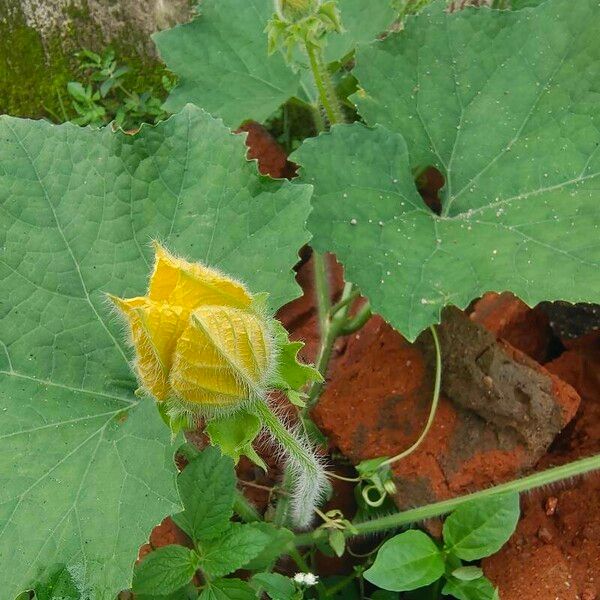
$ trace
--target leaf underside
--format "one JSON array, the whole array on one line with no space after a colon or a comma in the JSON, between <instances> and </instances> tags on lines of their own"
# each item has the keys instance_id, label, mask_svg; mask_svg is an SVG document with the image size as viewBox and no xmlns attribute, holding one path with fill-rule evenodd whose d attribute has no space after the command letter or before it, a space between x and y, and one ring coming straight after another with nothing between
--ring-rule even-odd
<instances>
[{"instance_id":1,"label":"leaf underside","mask_svg":"<svg viewBox=\"0 0 600 600\"><path fill-rule=\"evenodd\" d=\"M303 166L302 179L315 186L314 209L309 224L316 249L333 251L344 264L347 275L370 298L373 308L410 339L439 319L441 308L449 303L463 308L474 298L489 290L511 290L532 306L542 300L597 301L600 296L600 177L600 46L596 42L600 13L596 0L550 0L536 8L514 12L470 9L448 15L439 2L409 20L405 30L359 50L355 72L363 89L353 97L370 129L360 124L336 127L331 134L307 141L292 158ZM445 177L441 215L434 214L423 202L413 183L413 173L431 165L437 167Z\"/></svg>"},{"instance_id":2,"label":"leaf underside","mask_svg":"<svg viewBox=\"0 0 600 600\"><path fill-rule=\"evenodd\" d=\"M157 237L173 251L206 262L246 281L252 290L270 290L273 309L298 294L291 272L299 247L308 240L304 229L310 191L259 177L254 163L245 161L244 141L205 113L192 107L156 127L145 127L135 137L114 132L0 117L0 231L2 300L0 304L0 473L0 563L2 567L1 600L12 600L17 593L49 578L62 563L94 598L112 598L131 583L131 567L152 526L167 514L179 511L171 438L151 401L138 401L121 325L107 306L105 292L125 297L142 294L152 262L150 240Z\"/></svg>"}]
</instances>

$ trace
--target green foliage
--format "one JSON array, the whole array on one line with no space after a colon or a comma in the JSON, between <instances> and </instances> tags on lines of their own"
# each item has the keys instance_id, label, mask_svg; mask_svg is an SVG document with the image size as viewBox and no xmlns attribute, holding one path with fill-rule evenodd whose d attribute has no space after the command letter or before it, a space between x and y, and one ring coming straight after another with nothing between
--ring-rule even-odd
<instances>
[{"instance_id":1,"label":"green foliage","mask_svg":"<svg viewBox=\"0 0 600 600\"><path fill-rule=\"evenodd\" d=\"M284 489L272 522L232 523L233 513L252 522L259 516L236 488L235 463L244 454L266 469L252 445L264 424L274 423L286 450L297 449L283 486L298 478L307 456L315 490L322 468L264 407L210 420L205 429L213 445L200 452L184 445L187 466L174 482L173 443L152 403L138 398L119 327L103 300L106 292L130 297L141 293L150 264L148 242L158 238L174 250L238 276L253 290L269 290L269 313L298 294L291 273L299 248L308 242L309 186L258 177L255 165L245 160L244 140L227 131L249 118L264 120L288 100L312 113L317 130L323 126L319 100L332 124L345 116L337 106L355 88L354 99L366 124L334 127L331 133L307 142L296 154L304 181L314 186L314 212L309 222L317 251L336 251L351 282L336 305L322 289L319 322L329 348L321 347L319 371L297 360L301 345L276 324L279 365L270 383L299 407L302 427L313 426L305 413L317 400L335 337L349 332L351 303L362 293L371 300L362 314L368 319L371 307L411 339L436 319L445 304L464 305L488 289L512 289L530 303L545 299L595 300L600 290L596 275L600 254L595 178L600 174L600 116L598 112L600 51L594 43L600 17L593 0L554 0L519 11L468 10L449 15L440 0L382 41L372 41L396 19L418 11L425 2L341 0L342 31L324 36L323 20L314 31L294 30L293 60L268 51L264 29L273 8L270 0L204 0L201 13L193 22L155 36L161 53L181 79L166 105L183 112L135 136L0 118L0 199L5 216L0 232L4 254L0 272L7 300L2 311L0 450L6 481L0 496L0 556L7 599L30 587L40 600L108 598L132 584L131 566L152 525L174 511L173 519L189 536L193 547L167 546L151 553L134 569L133 590L141 600L251 600L261 588L274 600L299 600L311 582L270 572L279 556L289 553L305 571L294 534L283 526L290 497L308 522L312 516L311 480L295 495ZM372 598L433 598L442 593L463 600L496 600L498 595L479 566L466 564L497 551L513 533L520 513L517 493L462 504L445 521L443 545L414 529L385 540L369 569L358 565L355 574L380 587ZM127 73L111 53L79 55L87 80L68 84L79 124L102 124L114 118L122 128L165 117L156 97L134 94L125 84ZM349 536L401 524L393 518L352 523L337 509L318 514L325 522L303 539L341 557ZM393 474L382 458L358 464L360 506L372 512L394 491ZM446 177L439 216L424 205L413 179L431 164ZM317 585L310 597L359 597L352 577ZM320 15L339 30L335 2L318 3ZM248 581L225 577L242 568L256 572ZM197 101L226 124L189 105ZM299 40L319 53L297 53ZM330 340L328 330L336 317L342 324ZM359 43L354 76L347 75ZM514 0L513 8L539 2ZM191 581L199 570L200 589Z\"/></svg>"},{"instance_id":2,"label":"green foliage","mask_svg":"<svg viewBox=\"0 0 600 600\"><path fill-rule=\"evenodd\" d=\"M130 67L118 64L113 50L109 49L100 54L84 49L76 54L79 64L79 70L83 71L85 82L73 81L68 83L67 90L71 98L73 108L79 116L71 120L80 125L101 126L113 121L117 127L127 130L138 128L142 122L156 123L166 118L168 114L162 108L162 98L151 90L138 93L129 88L126 75L130 72ZM173 83L167 75L163 75L162 82L162 93L171 91Z\"/></svg>"},{"instance_id":3,"label":"green foliage","mask_svg":"<svg viewBox=\"0 0 600 600\"><path fill-rule=\"evenodd\" d=\"M39 582L35 587L34 591L36 600L81 600L81 581L76 581L72 573L66 568L60 567L43 582ZM26 597L21 600L29 600L29 595L25 593Z\"/></svg>"},{"instance_id":4,"label":"green foliage","mask_svg":"<svg viewBox=\"0 0 600 600\"><path fill-rule=\"evenodd\" d=\"M243 580L233 579L223 579L212 581L201 593L198 600L255 600L255 593L252 587Z\"/></svg>"},{"instance_id":5,"label":"green foliage","mask_svg":"<svg viewBox=\"0 0 600 600\"><path fill-rule=\"evenodd\" d=\"M455 510L445 521L443 530L444 542L442 549L424 533L416 530L410 530L395 536L382 545L373 564L364 574L365 579L385 590L397 592L414 590L425 587L437 581L443 576L445 580L443 594L452 595L460 600L496 600L496 591L478 566L463 566L460 559L471 561L486 557L496 551L507 541L514 531L519 518L519 497L517 493L494 495L476 502L466 503Z\"/></svg>"},{"instance_id":6,"label":"green foliage","mask_svg":"<svg viewBox=\"0 0 600 600\"><path fill-rule=\"evenodd\" d=\"M221 533L219 537L200 543L202 571L211 577L220 577L228 574L244 566L258 555L267 545L269 541L269 536L265 535L258 526L251 524L230 523L228 528Z\"/></svg>"},{"instance_id":7,"label":"green foliage","mask_svg":"<svg viewBox=\"0 0 600 600\"><path fill-rule=\"evenodd\" d=\"M0 230L3 260L0 272L7 304L1 314L2 348L0 355L2 420L0 432L4 478L0 515L0 551L5 595L13 595L45 578L56 561L81 571L83 586L94 590L98 598L110 597L130 583L132 562L153 525L178 508L170 436L152 403L137 398L121 329L105 302L105 292L128 296L143 293L150 257L149 241L159 237L177 252L202 259L242 278L254 289L270 289L273 308L295 296L298 289L291 274L297 248L308 240L303 226L308 210L308 190L258 177L255 164L246 162L244 142L199 109L190 108L153 128L143 128L138 136L7 118L0 118L0 198L4 214Z\"/></svg>"},{"instance_id":8,"label":"green foliage","mask_svg":"<svg viewBox=\"0 0 600 600\"><path fill-rule=\"evenodd\" d=\"M330 134L308 141L291 157L303 166L303 179L315 186L310 224L316 249L334 251L345 267L347 276L369 297L374 310L412 340L426 326L439 320L441 308L449 303L463 307L487 290L512 290L530 305L546 299L593 300L600 295L600 283L595 275L600 260L599 219L594 193L600 168L600 119L595 82L600 75L600 48L594 41L600 17L595 1L585 0L575 5L567 0L551 0L530 11L465 10L449 15L438 2L407 22L406 30L358 51L355 73L364 89L353 97L367 123L379 125L370 130L359 124L335 128ZM413 172L434 164L446 177L440 217L424 205L413 184Z\"/></svg>"},{"instance_id":9,"label":"green foliage","mask_svg":"<svg viewBox=\"0 0 600 600\"><path fill-rule=\"evenodd\" d=\"M230 457L237 463L240 457L244 455L266 471L267 467L264 462L252 447L252 443L259 434L262 428L262 423L257 416L245 410L241 410L232 415L214 419L209 422L205 429L210 438L212 444L218 446L224 454Z\"/></svg>"},{"instance_id":10,"label":"green foliage","mask_svg":"<svg viewBox=\"0 0 600 600\"><path fill-rule=\"evenodd\" d=\"M461 559L470 561L485 557L499 550L506 542L512 534L517 524L520 512L518 494L493 496L484 502L475 502L465 505L453 512L445 521L443 530L445 545L445 549Z\"/></svg>"},{"instance_id":11,"label":"green foliage","mask_svg":"<svg viewBox=\"0 0 600 600\"><path fill-rule=\"evenodd\" d=\"M151 553L136 567L133 586L133 592L156 595L170 594L188 583L198 568L203 574L203 578L207 583L202 597L215 598L235 598L237 594L244 596L250 588L246 584L242 585L236 580L218 579L243 567L249 567L250 562L257 559L274 541L272 530L278 533L285 530L277 530L265 523L243 524L229 521L232 516L236 482L233 461L214 447L208 447L193 457L177 479L178 490L185 510L172 516L174 522L187 533L194 543L194 550L178 546L167 546ZM277 547L278 556L282 550Z\"/></svg>"},{"instance_id":12,"label":"green foliage","mask_svg":"<svg viewBox=\"0 0 600 600\"><path fill-rule=\"evenodd\" d=\"M169 545L158 549L150 553L135 569L133 581L133 591L138 594L166 595L175 592L190 582L198 566L198 557L193 551L178 545Z\"/></svg>"},{"instance_id":13,"label":"green foliage","mask_svg":"<svg viewBox=\"0 0 600 600\"><path fill-rule=\"evenodd\" d=\"M193 540L210 539L220 535L227 527L233 512L233 505L235 485L235 476L232 459L222 455L217 448L209 447L197 456L178 477L177 482L179 492L185 511L174 517L175 521Z\"/></svg>"},{"instance_id":14,"label":"green foliage","mask_svg":"<svg viewBox=\"0 0 600 600\"><path fill-rule=\"evenodd\" d=\"M293 541L295 535L288 529L265 522L254 523L254 527L259 529L269 540L259 554L248 562L245 567L250 570L257 571L270 568L275 561L281 556L285 554L288 548Z\"/></svg>"},{"instance_id":15,"label":"green foliage","mask_svg":"<svg viewBox=\"0 0 600 600\"><path fill-rule=\"evenodd\" d=\"M284 391L292 403L298 406L303 406L303 399L306 395L301 392L310 382L323 382L323 377L316 368L298 361L298 353L304 346L304 342L291 342L285 329L280 322L275 321L275 342L278 348L278 365L270 383L271 386Z\"/></svg>"},{"instance_id":16,"label":"green foliage","mask_svg":"<svg viewBox=\"0 0 600 600\"><path fill-rule=\"evenodd\" d=\"M497 591L489 580L484 577L472 580L460 580L449 576L441 592L445 595L451 596L459 600L499 600L499 596Z\"/></svg>"},{"instance_id":17,"label":"green foliage","mask_svg":"<svg viewBox=\"0 0 600 600\"><path fill-rule=\"evenodd\" d=\"M264 120L282 103L297 93L299 86L299 77L289 69L281 55L267 56L266 38L263 31L274 7L271 0L248 0L241 3L237 0L207 0L201 4L201 13L193 22L153 35L161 56L168 66L180 79L164 106L174 113L191 101L224 120L228 126L237 127L246 119Z\"/></svg>"},{"instance_id":18,"label":"green foliage","mask_svg":"<svg viewBox=\"0 0 600 600\"><path fill-rule=\"evenodd\" d=\"M304 59L295 68L289 67L281 53L268 55L266 37L263 32L274 9L273 0L248 0L242 3L237 0L205 0L200 7L200 15L192 22L155 34L153 38L165 63L179 78L179 83L171 93L164 107L174 112L191 102L222 118L228 126L236 127L248 119L264 121L292 96L313 100L315 93L305 75L308 61ZM359 0L341 0L340 6L343 29L341 33L328 36L325 54L328 61L338 60L352 51L359 42L370 41L391 24L395 13L388 0L373 0L367 5Z\"/></svg>"},{"instance_id":19,"label":"green foliage","mask_svg":"<svg viewBox=\"0 0 600 600\"><path fill-rule=\"evenodd\" d=\"M390 591L408 591L425 586L437 580L443 575L445 567L443 554L433 541L423 532L415 530L411 530L394 537L384 543L378 553L375 563L364 574L365 579L377 586Z\"/></svg>"},{"instance_id":20,"label":"green foliage","mask_svg":"<svg viewBox=\"0 0 600 600\"><path fill-rule=\"evenodd\" d=\"M297 594L296 587L291 579L280 574L276 573L258 573L251 578L251 583L255 589L263 589L272 600L292 600L296 597L303 597Z\"/></svg>"}]
</instances>

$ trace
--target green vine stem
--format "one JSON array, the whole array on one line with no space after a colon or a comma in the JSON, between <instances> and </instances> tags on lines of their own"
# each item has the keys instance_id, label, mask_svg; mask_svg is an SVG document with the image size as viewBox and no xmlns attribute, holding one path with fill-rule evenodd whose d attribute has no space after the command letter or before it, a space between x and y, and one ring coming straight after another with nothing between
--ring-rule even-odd
<instances>
[{"instance_id":1,"label":"green vine stem","mask_svg":"<svg viewBox=\"0 0 600 600\"><path fill-rule=\"evenodd\" d=\"M323 377L323 381L313 383L309 390L304 413L306 414L317 402L324 386L328 367L335 341L341 334L347 322L347 318L350 302L345 302L354 292L354 286L346 282L340 302L341 307L331 318L328 311L327 317L323 325L321 331L321 336L317 359L316 367ZM314 274L317 280L319 275ZM320 300L317 295L317 301L320 302Z\"/></svg>"},{"instance_id":2,"label":"green vine stem","mask_svg":"<svg viewBox=\"0 0 600 600\"><path fill-rule=\"evenodd\" d=\"M338 100L336 92L326 65L323 59L322 52L320 47L310 42L306 42L305 46L316 87L319 95L319 99L325 111L328 121L332 125L344 122L344 116Z\"/></svg>"},{"instance_id":3,"label":"green vine stem","mask_svg":"<svg viewBox=\"0 0 600 600\"><path fill-rule=\"evenodd\" d=\"M318 458L313 451L308 440L287 429L264 401L259 401L253 406L253 410L278 443L286 459L286 475L284 479L285 487L289 485L288 476L291 480L289 502L290 502L294 524L301 528L307 528L314 517L314 509L322 498L327 482L325 472ZM283 514L288 511L282 509ZM285 520L285 513L281 517ZM278 504L282 504L281 498Z\"/></svg>"},{"instance_id":4,"label":"green vine stem","mask_svg":"<svg viewBox=\"0 0 600 600\"><path fill-rule=\"evenodd\" d=\"M242 521L248 523L260 521L263 519L260 514L256 509L246 498L242 491L236 489L234 500L234 504L233 508L235 513L239 516Z\"/></svg>"},{"instance_id":5,"label":"green vine stem","mask_svg":"<svg viewBox=\"0 0 600 600\"><path fill-rule=\"evenodd\" d=\"M349 335L361 329L371 317L372 313L368 300L359 310L356 315L348 319L341 329L340 334L343 335Z\"/></svg>"},{"instance_id":6,"label":"green vine stem","mask_svg":"<svg viewBox=\"0 0 600 600\"><path fill-rule=\"evenodd\" d=\"M587 474L600 468L600 454L599 454L521 478L470 494L381 517L373 520L353 524L354 531L345 530L346 538L358 535L374 534L389 530L394 530L413 523L440 516L452 511L469 502L479 500L496 494L510 492L525 492L537 488L553 484L560 481ZM323 529L318 529L310 533L300 534L295 537L294 544L300 546L311 545L326 538L328 532Z\"/></svg>"},{"instance_id":7,"label":"green vine stem","mask_svg":"<svg viewBox=\"0 0 600 600\"><path fill-rule=\"evenodd\" d=\"M441 350L438 336L434 325L429 328L433 339L435 350L435 377L434 388L431 407L426 425L418 439L408 448L402 452L386 460L382 465L390 465L406 457L416 450L426 437L433 423L436 413L439 401L441 384L442 366Z\"/></svg>"},{"instance_id":8,"label":"green vine stem","mask_svg":"<svg viewBox=\"0 0 600 600\"><path fill-rule=\"evenodd\" d=\"M313 254L313 263L316 299L321 339L326 336L329 323L331 305L329 283L329 273L324 255L315 251Z\"/></svg>"}]
</instances>

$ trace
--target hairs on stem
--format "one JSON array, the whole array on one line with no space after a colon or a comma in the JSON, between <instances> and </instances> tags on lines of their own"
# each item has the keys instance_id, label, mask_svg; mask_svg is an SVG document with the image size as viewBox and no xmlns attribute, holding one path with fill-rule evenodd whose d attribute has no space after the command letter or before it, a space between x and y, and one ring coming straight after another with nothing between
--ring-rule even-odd
<instances>
[{"instance_id":1,"label":"hairs on stem","mask_svg":"<svg viewBox=\"0 0 600 600\"><path fill-rule=\"evenodd\" d=\"M298 528L305 529L309 527L315 514L314 510L322 500L327 486L327 480L321 458L317 456L309 441L299 430L288 429L275 413L270 409L266 402L258 400L254 409L278 446L293 480L290 498L293 522Z\"/></svg>"}]
</instances>

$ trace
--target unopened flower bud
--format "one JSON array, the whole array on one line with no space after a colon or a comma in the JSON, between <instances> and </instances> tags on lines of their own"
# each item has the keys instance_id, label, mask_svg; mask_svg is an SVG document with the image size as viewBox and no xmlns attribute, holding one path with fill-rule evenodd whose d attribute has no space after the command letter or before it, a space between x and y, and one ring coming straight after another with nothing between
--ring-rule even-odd
<instances>
[{"instance_id":1,"label":"unopened flower bud","mask_svg":"<svg viewBox=\"0 0 600 600\"><path fill-rule=\"evenodd\" d=\"M249 399L263 396L273 366L274 354L270 321L257 307L253 297L243 284L199 263L191 263L171 255L157 243L155 267L150 279L147 295L130 299L110 297L126 319L136 356L136 369L141 385L158 400L179 403L188 411L205 412L233 409Z\"/></svg>"}]
</instances>

